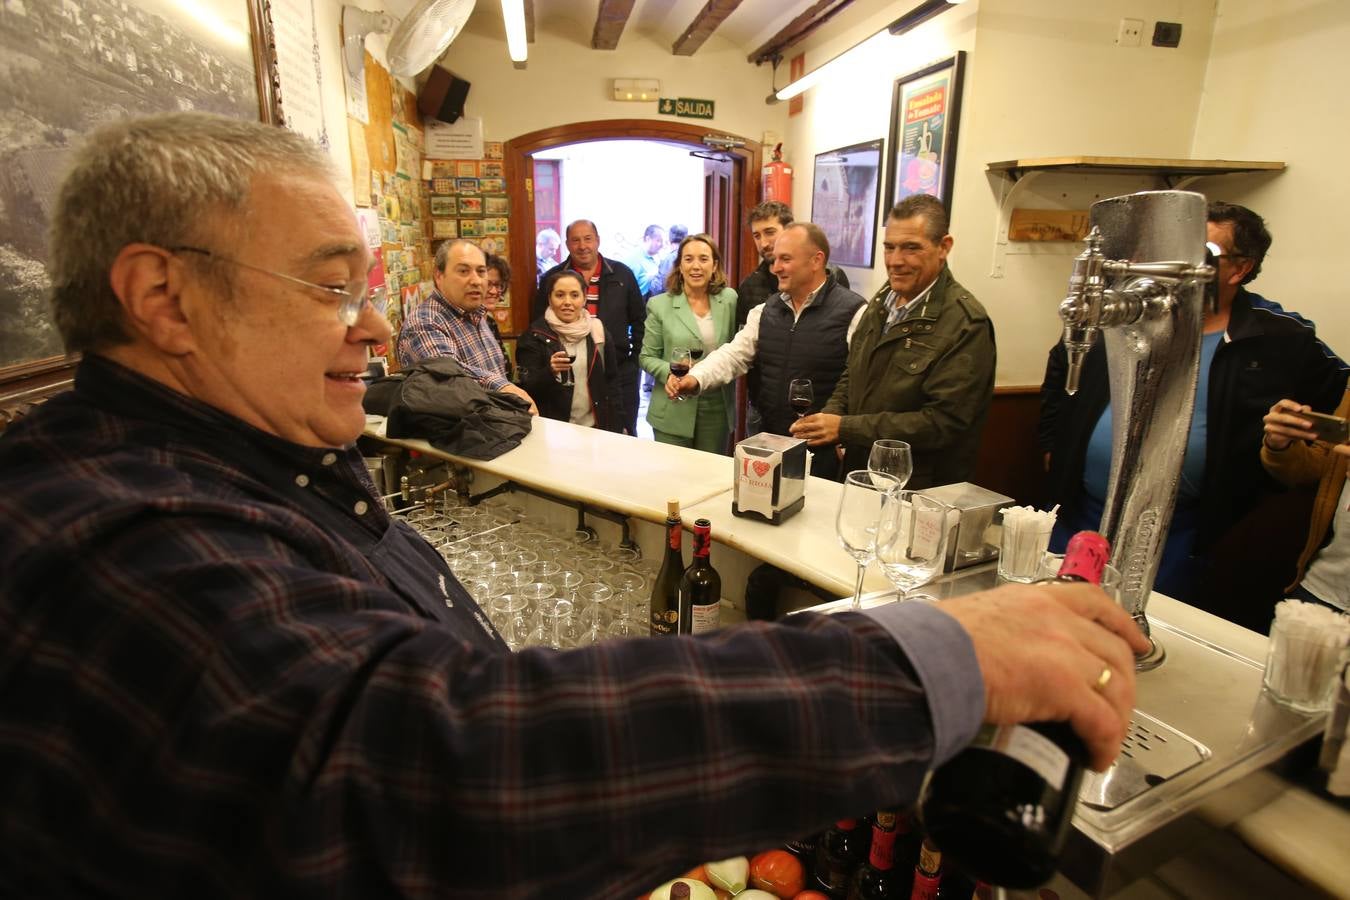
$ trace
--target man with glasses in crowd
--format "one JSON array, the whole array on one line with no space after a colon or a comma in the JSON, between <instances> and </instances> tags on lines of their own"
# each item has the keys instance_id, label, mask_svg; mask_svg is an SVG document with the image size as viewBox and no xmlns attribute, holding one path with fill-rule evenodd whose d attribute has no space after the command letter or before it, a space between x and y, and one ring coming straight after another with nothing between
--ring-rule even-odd
<instances>
[{"instance_id":1,"label":"man with glasses in crowd","mask_svg":"<svg viewBox=\"0 0 1350 900\"><path fill-rule=\"evenodd\" d=\"M507 351L496 316L496 308L506 300L510 285L511 269L507 260L498 254L488 253L486 257L487 270L484 305L487 323L502 351L508 379L514 381L514 369L510 355Z\"/></svg>"},{"instance_id":2,"label":"man with glasses in crowd","mask_svg":"<svg viewBox=\"0 0 1350 900\"><path fill-rule=\"evenodd\" d=\"M493 318L485 307L489 270L484 252L470 240L446 240L439 245L435 257L434 292L406 314L397 339L397 354L400 366L406 370L424 360L451 357L486 390L514 394L529 402L531 414L537 414L537 408L528 393L510 381L507 354L493 326Z\"/></svg>"},{"instance_id":3,"label":"man with glasses in crowd","mask_svg":"<svg viewBox=\"0 0 1350 900\"><path fill-rule=\"evenodd\" d=\"M286 129L211 115L175 114L114 122L83 138L54 209L50 258L53 310L68 351L83 353L73 385L0 435L0 695L6 698L0 738L0 895L22 897L629 896L729 849L768 846L863 809L913 803L925 772L967 746L984 722L1070 721L1102 771L1118 752L1134 700L1133 650L1147 647L1127 615L1091 585L1013 585L969 597L739 627L712 636L615 640L568 652L536 647L512 654L437 552L378 501L355 441L365 426L362 376L371 347L389 340L390 324L365 300L369 255L353 211L337 189L325 151ZM447 272L472 281L483 260L461 243L448 250Z\"/></svg>"},{"instance_id":4,"label":"man with glasses in crowd","mask_svg":"<svg viewBox=\"0 0 1350 900\"><path fill-rule=\"evenodd\" d=\"M1292 398L1323 412L1335 409L1344 392L1348 367L1317 336L1313 323L1248 289L1259 273L1273 239L1260 216L1244 206L1214 201L1207 210L1207 240L1218 249L1217 309L1206 308L1203 318L1199 383L1175 510L1155 583L1157 591L1187 602L1200 602L1212 577L1210 550L1242 517L1279 486L1265 471L1259 458L1265 413L1280 398ZM1099 341L1085 359L1078 392L1071 397L1063 391L1068 359L1060 341L1051 348L1041 392L1042 413L1037 433L1049 475L1048 501L1062 505L1051 548L1061 549L1077 526L1099 526L1110 467L1112 422L1105 342ZM1213 611L1233 616L1221 602Z\"/></svg>"}]
</instances>

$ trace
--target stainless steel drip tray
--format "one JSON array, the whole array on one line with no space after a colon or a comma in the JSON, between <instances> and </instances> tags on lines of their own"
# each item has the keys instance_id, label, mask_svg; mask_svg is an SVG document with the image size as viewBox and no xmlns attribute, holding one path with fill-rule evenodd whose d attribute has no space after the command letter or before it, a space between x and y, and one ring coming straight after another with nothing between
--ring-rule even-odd
<instances>
[{"instance_id":1,"label":"stainless steel drip tray","mask_svg":"<svg viewBox=\"0 0 1350 900\"><path fill-rule=\"evenodd\" d=\"M1080 803L1093 809L1111 810L1210 758L1211 754L1207 747L1152 717L1137 711L1133 715L1120 755L1108 771L1103 773L1087 772L1078 795Z\"/></svg>"},{"instance_id":2,"label":"stainless steel drip tray","mask_svg":"<svg viewBox=\"0 0 1350 900\"><path fill-rule=\"evenodd\" d=\"M1128 873L1146 871L1179 850L1168 824L1184 829L1183 818L1214 793L1277 761L1322 730L1322 718L1295 713L1274 703L1262 689L1263 664L1151 617L1152 634L1165 648L1168 657L1158 669L1138 674L1136 712L1119 761L1108 772L1086 778L1074 824L1077 836L1065 853L1064 873L1090 893L1101 897L1110 885L1128 881Z\"/></svg>"}]
</instances>

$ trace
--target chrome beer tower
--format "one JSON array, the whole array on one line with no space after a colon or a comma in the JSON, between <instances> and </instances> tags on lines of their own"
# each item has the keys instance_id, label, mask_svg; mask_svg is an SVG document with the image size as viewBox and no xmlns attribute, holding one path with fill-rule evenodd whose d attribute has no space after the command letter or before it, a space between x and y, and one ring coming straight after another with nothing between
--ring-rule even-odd
<instances>
[{"instance_id":1,"label":"chrome beer tower","mask_svg":"<svg viewBox=\"0 0 1350 900\"><path fill-rule=\"evenodd\" d=\"M1206 283L1212 281L1216 270L1206 262L1206 200L1198 193L1159 190L1106 199L1092 205L1087 249L1076 258L1068 293L1059 308L1068 363L1065 392L1076 393L1084 359L1099 338L1105 339L1112 411L1112 460L1100 530L1112 545L1111 562L1122 574L1121 602L1147 636L1150 631L1145 614L1175 503L1196 393ZM1153 649L1137 661L1140 670L1156 667L1164 659L1164 649L1150 637Z\"/></svg>"}]
</instances>

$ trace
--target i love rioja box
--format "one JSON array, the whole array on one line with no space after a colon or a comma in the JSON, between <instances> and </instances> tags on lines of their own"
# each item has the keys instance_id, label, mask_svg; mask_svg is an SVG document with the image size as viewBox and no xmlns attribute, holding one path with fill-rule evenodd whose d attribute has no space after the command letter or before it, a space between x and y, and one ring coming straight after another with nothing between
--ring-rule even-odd
<instances>
[{"instance_id":1,"label":"i love rioja box","mask_svg":"<svg viewBox=\"0 0 1350 900\"><path fill-rule=\"evenodd\" d=\"M732 511L734 515L761 519L778 525L803 508L808 455L804 439L761 432L738 443L734 451L735 478Z\"/></svg>"}]
</instances>

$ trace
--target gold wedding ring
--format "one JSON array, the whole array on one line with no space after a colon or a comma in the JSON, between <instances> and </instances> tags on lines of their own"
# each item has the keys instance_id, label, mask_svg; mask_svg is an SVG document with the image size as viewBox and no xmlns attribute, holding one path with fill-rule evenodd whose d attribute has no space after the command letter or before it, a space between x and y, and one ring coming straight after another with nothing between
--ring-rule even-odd
<instances>
[{"instance_id":1,"label":"gold wedding ring","mask_svg":"<svg viewBox=\"0 0 1350 900\"><path fill-rule=\"evenodd\" d=\"M1104 690L1111 680L1113 674L1110 666L1105 666L1102 670L1100 674L1093 685L1094 689L1100 692Z\"/></svg>"}]
</instances>

